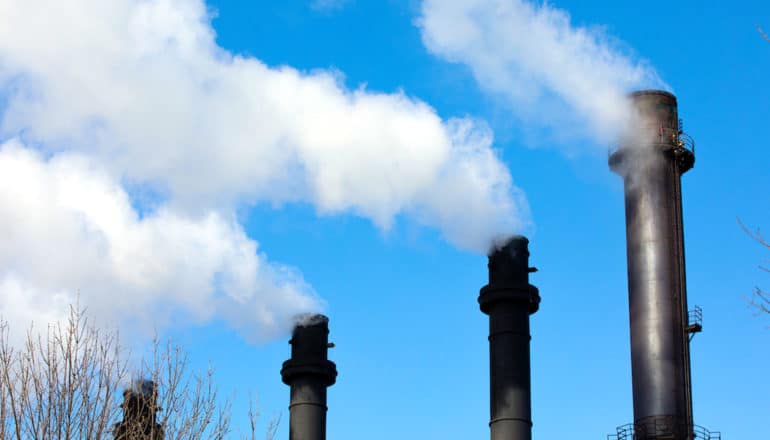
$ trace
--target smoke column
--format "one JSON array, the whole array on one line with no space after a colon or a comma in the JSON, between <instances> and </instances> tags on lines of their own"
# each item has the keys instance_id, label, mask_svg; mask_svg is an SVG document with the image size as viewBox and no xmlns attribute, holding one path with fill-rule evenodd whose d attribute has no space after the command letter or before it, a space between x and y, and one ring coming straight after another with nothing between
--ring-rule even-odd
<instances>
[{"instance_id":1,"label":"smoke column","mask_svg":"<svg viewBox=\"0 0 770 440\"><path fill-rule=\"evenodd\" d=\"M423 0L418 22L424 44L431 53L448 61L466 65L482 89L506 102L510 108L525 124L545 126L566 137L587 137L603 150L633 126L633 112L626 96L628 92L640 88L667 88L655 71L648 63L635 57L631 50L599 28L573 26L569 13L546 2L531 2L523 0ZM585 127L573 133L574 126Z\"/></svg>"},{"instance_id":2,"label":"smoke column","mask_svg":"<svg viewBox=\"0 0 770 440\"><path fill-rule=\"evenodd\" d=\"M47 322L58 318L80 291L81 304L104 316L136 321L150 316L171 317L181 325L223 319L253 341L272 338L291 329L290 317L298 313L322 311L324 305L296 268L271 261L237 221L236 210L259 203L277 206L294 203L311 204L319 215L357 215L386 231L400 218L436 229L449 242L462 249L485 252L492 238L517 232L530 222L526 200L493 148L493 135L484 123L468 118L442 119L429 104L401 92L385 93L344 86L337 71L304 72L288 66L272 67L253 57L235 55L217 45L210 15L203 0L71 0L0 0L0 201L0 237L15 237L0 249L0 313L10 320ZM151 206L144 205L131 188L148 188L154 196Z\"/></svg>"}]
</instances>

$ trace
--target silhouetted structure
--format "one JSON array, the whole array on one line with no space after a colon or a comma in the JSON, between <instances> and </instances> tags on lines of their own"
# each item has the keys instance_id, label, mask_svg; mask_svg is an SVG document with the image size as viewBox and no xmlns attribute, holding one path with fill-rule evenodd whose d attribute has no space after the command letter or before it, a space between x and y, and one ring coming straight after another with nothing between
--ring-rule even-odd
<instances>
[{"instance_id":1,"label":"silhouetted structure","mask_svg":"<svg viewBox=\"0 0 770 440\"><path fill-rule=\"evenodd\" d=\"M328 344L328 317L318 314L301 316L295 327L290 341L291 347L291 358L283 363L281 373L283 382L291 387L289 440L326 440L327 388L335 383L337 374L336 365L328 359L328 348L334 344Z\"/></svg>"},{"instance_id":2,"label":"silhouetted structure","mask_svg":"<svg viewBox=\"0 0 770 440\"><path fill-rule=\"evenodd\" d=\"M164 440L164 430L157 422L157 413L160 409L157 404L157 388L153 381L144 380L137 383L134 388L125 390L123 394L124 400L121 406L123 413L123 420L114 426L114 439L119 440Z\"/></svg>"},{"instance_id":3,"label":"silhouetted structure","mask_svg":"<svg viewBox=\"0 0 770 440\"><path fill-rule=\"evenodd\" d=\"M530 440L532 436L531 403L530 338L529 315L538 311L540 300L538 289L529 283L529 274L537 269L528 267L528 239L518 236L509 239L502 247L492 250L489 255L489 284L481 289L478 300L482 312L489 315L490 373L490 431L492 440Z\"/></svg>"}]
</instances>

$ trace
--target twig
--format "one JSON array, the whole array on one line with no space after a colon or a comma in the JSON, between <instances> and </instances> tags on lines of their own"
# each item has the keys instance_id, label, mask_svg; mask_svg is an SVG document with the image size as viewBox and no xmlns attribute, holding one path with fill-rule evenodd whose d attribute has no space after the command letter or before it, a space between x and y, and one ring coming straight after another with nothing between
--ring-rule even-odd
<instances>
[{"instance_id":1,"label":"twig","mask_svg":"<svg viewBox=\"0 0 770 440\"><path fill-rule=\"evenodd\" d=\"M769 37L767 33L765 33L759 24L757 24L756 27L761 36L767 41L770 42L770 35Z\"/></svg>"}]
</instances>

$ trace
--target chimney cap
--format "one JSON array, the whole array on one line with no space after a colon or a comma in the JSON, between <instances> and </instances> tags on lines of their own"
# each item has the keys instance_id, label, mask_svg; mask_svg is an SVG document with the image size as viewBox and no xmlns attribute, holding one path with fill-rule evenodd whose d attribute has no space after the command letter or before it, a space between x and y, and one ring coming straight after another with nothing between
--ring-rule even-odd
<instances>
[{"instance_id":1,"label":"chimney cap","mask_svg":"<svg viewBox=\"0 0 770 440\"><path fill-rule=\"evenodd\" d=\"M528 277L530 272L528 262L530 254L528 248L529 241L525 236L515 235L497 243L497 245L493 247L488 256L489 261L488 265L489 271L489 284L494 285L528 285Z\"/></svg>"},{"instance_id":2,"label":"chimney cap","mask_svg":"<svg viewBox=\"0 0 770 440\"><path fill-rule=\"evenodd\" d=\"M506 255L514 256L521 253L522 250L529 256L528 248L529 240L525 237L521 235L514 235L503 238L494 241L488 253L488 257L491 259L498 257L500 255Z\"/></svg>"},{"instance_id":3,"label":"chimney cap","mask_svg":"<svg viewBox=\"0 0 770 440\"><path fill-rule=\"evenodd\" d=\"M540 299L537 288L529 284L529 274L537 270L528 266L530 254L528 248L529 241L526 237L515 235L496 242L493 246L488 256L489 281L487 285L482 288L478 299L481 311L489 315L496 304L524 303L529 305L529 314L535 313L539 307Z\"/></svg>"},{"instance_id":4,"label":"chimney cap","mask_svg":"<svg viewBox=\"0 0 770 440\"><path fill-rule=\"evenodd\" d=\"M294 328L303 327L324 326L328 326L329 318L323 314L315 313L302 313L294 316L293 320Z\"/></svg>"},{"instance_id":5,"label":"chimney cap","mask_svg":"<svg viewBox=\"0 0 770 440\"><path fill-rule=\"evenodd\" d=\"M667 91L654 89L643 89L645 90L640 90L629 93L628 96L633 99L638 97L654 95L665 97L670 99L674 101L677 99L675 95Z\"/></svg>"}]
</instances>

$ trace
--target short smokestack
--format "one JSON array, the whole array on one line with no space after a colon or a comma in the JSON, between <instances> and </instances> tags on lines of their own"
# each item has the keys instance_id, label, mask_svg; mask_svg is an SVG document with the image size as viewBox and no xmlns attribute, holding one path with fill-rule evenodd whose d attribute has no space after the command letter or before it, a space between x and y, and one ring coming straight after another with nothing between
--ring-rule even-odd
<instances>
[{"instance_id":1,"label":"short smokestack","mask_svg":"<svg viewBox=\"0 0 770 440\"><path fill-rule=\"evenodd\" d=\"M328 343L328 317L318 314L310 314L301 316L295 326L290 341L291 347L291 358L283 363L281 373L283 382L291 387L290 398L290 440L326 440L327 388L335 383L337 374L336 365L328 359L328 348L333 345Z\"/></svg>"},{"instance_id":2,"label":"short smokestack","mask_svg":"<svg viewBox=\"0 0 770 440\"><path fill-rule=\"evenodd\" d=\"M490 428L492 440L532 440L531 400L530 344L529 316L538 310L540 301L538 289L529 283L529 273L537 270L528 266L528 240L520 236L509 238L501 247L490 250L489 258L489 284L481 288L478 300L482 312L489 316L490 372Z\"/></svg>"},{"instance_id":3,"label":"short smokestack","mask_svg":"<svg viewBox=\"0 0 770 440\"><path fill-rule=\"evenodd\" d=\"M707 437L698 434L699 429L693 423L691 387L689 337L691 332L700 331L700 323L689 323L686 287L681 186L681 175L693 167L695 159L693 143L681 130L676 97L668 92L646 89L629 95L638 122L609 159L610 168L624 178L626 225L629 308L634 421L632 429L620 427L616 438L650 439L685 440Z\"/></svg>"},{"instance_id":4,"label":"short smokestack","mask_svg":"<svg viewBox=\"0 0 770 440\"><path fill-rule=\"evenodd\" d=\"M115 440L164 440L164 429L157 421L157 412L161 410L158 406L158 392L156 384L149 380L138 380L131 389L126 389L123 393L123 402L120 406L123 413L123 419L113 426L113 436Z\"/></svg>"}]
</instances>

